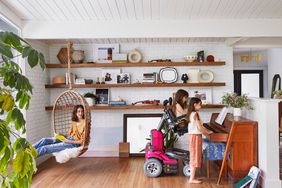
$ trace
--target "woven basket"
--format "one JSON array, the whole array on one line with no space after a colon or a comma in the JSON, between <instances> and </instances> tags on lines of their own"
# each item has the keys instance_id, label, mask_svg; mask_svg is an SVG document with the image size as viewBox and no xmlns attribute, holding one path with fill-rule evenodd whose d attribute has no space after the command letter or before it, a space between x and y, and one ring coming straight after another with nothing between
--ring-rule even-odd
<instances>
[{"instance_id":1,"label":"woven basket","mask_svg":"<svg viewBox=\"0 0 282 188\"><path fill-rule=\"evenodd\" d=\"M68 48L61 48L58 54L57 53L57 57L61 64L68 64L67 49ZM70 60L71 62L72 64L72 59Z\"/></svg>"}]
</instances>

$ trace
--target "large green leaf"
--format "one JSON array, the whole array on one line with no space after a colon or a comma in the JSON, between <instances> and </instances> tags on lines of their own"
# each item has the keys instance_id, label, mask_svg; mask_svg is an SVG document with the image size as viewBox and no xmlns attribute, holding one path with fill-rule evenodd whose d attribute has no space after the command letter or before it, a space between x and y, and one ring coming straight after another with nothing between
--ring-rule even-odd
<instances>
[{"instance_id":1,"label":"large green leaf","mask_svg":"<svg viewBox=\"0 0 282 188\"><path fill-rule=\"evenodd\" d=\"M30 53L33 49L29 46L25 46L23 49L22 54L23 59L24 58L29 56Z\"/></svg>"},{"instance_id":2,"label":"large green leaf","mask_svg":"<svg viewBox=\"0 0 282 188\"><path fill-rule=\"evenodd\" d=\"M1 109L6 111L10 111L13 107L15 103L14 104L14 99L12 95L8 94L2 94L0 97L0 103L2 104Z\"/></svg>"},{"instance_id":3,"label":"large green leaf","mask_svg":"<svg viewBox=\"0 0 282 188\"><path fill-rule=\"evenodd\" d=\"M17 153L15 158L13 162L13 170L18 174L20 174L22 172L24 167L23 168L24 158L25 154L23 150L19 150Z\"/></svg>"},{"instance_id":4,"label":"large green leaf","mask_svg":"<svg viewBox=\"0 0 282 188\"><path fill-rule=\"evenodd\" d=\"M0 42L0 54L2 54L7 57L9 58L13 58L13 53L11 52L11 48L8 46Z\"/></svg>"},{"instance_id":5,"label":"large green leaf","mask_svg":"<svg viewBox=\"0 0 282 188\"><path fill-rule=\"evenodd\" d=\"M18 151L27 147L28 144L26 139L24 138L18 138L13 145L13 150Z\"/></svg>"},{"instance_id":6,"label":"large green leaf","mask_svg":"<svg viewBox=\"0 0 282 188\"><path fill-rule=\"evenodd\" d=\"M7 167L9 163L9 162L11 159L12 154L10 148L8 147L5 148L5 152L4 154L0 160L0 170L1 172L6 174L8 173L8 169Z\"/></svg>"},{"instance_id":7,"label":"large green leaf","mask_svg":"<svg viewBox=\"0 0 282 188\"><path fill-rule=\"evenodd\" d=\"M39 56L37 51L35 50L33 50L29 53L28 58L28 63L32 69L34 67L38 64L38 58Z\"/></svg>"},{"instance_id":8,"label":"large green leaf","mask_svg":"<svg viewBox=\"0 0 282 188\"><path fill-rule=\"evenodd\" d=\"M20 52L22 52L22 48L21 44L20 39L18 36L11 32L9 36L11 44L12 44L14 48L18 50Z\"/></svg>"},{"instance_id":9,"label":"large green leaf","mask_svg":"<svg viewBox=\"0 0 282 188\"><path fill-rule=\"evenodd\" d=\"M42 69L44 70L46 66L45 60L43 54L41 53L39 53L39 63Z\"/></svg>"}]
</instances>

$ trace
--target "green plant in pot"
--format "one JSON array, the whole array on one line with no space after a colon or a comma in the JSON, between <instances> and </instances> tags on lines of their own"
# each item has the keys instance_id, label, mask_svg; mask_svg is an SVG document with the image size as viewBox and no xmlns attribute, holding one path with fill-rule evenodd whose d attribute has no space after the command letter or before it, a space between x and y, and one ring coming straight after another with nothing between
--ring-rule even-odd
<instances>
[{"instance_id":1,"label":"green plant in pot","mask_svg":"<svg viewBox=\"0 0 282 188\"><path fill-rule=\"evenodd\" d=\"M241 96L239 96L235 93L226 93L226 94L222 96L222 104L226 105L228 107L232 107L233 109L233 115L236 116L241 116L241 112L242 108L251 109L253 109L252 108L250 104L249 100L246 94L244 94Z\"/></svg>"},{"instance_id":2,"label":"green plant in pot","mask_svg":"<svg viewBox=\"0 0 282 188\"><path fill-rule=\"evenodd\" d=\"M282 90L277 90L273 92L275 100L276 99L282 99Z\"/></svg>"},{"instance_id":3,"label":"green plant in pot","mask_svg":"<svg viewBox=\"0 0 282 188\"><path fill-rule=\"evenodd\" d=\"M30 44L12 32L0 32L0 187L14 187L18 188L21 187L25 188L31 186L32 178L33 175L36 171L36 163L34 158L38 155L36 151L23 135L26 131L25 120L22 110L28 110L32 91L32 86L30 83L28 78L24 76L20 67L17 63L15 63L16 58L23 58L27 59L27 62L31 68L40 65L43 70L45 67L45 62L43 54L32 48ZM12 140L16 140L13 144Z\"/></svg>"},{"instance_id":4,"label":"green plant in pot","mask_svg":"<svg viewBox=\"0 0 282 188\"><path fill-rule=\"evenodd\" d=\"M87 93L86 94L85 92L84 97L87 102L89 106L92 106L96 104L97 96L94 94L90 92Z\"/></svg>"}]
</instances>

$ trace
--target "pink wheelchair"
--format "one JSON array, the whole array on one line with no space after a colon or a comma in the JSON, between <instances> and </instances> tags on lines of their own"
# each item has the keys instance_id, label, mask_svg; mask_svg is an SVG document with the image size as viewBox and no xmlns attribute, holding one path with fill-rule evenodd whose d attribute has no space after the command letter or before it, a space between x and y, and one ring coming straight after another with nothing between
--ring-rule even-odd
<instances>
[{"instance_id":1,"label":"pink wheelchair","mask_svg":"<svg viewBox=\"0 0 282 188\"><path fill-rule=\"evenodd\" d=\"M145 149L145 154L144 173L149 177L156 177L160 176L162 172L166 174L172 174L178 172L178 160L183 161L183 174L186 176L190 176L191 172L189 164L189 151L175 148L170 149L166 150L164 146L164 136L165 132L161 131L166 127L165 131L166 130L171 129L180 136L188 132L188 127L182 128L178 128L178 124L183 120L184 116L178 117L176 118L174 114L171 110L166 108L166 105L170 102L167 100L164 101L165 110L161 120L158 125L157 129L151 130L151 142L148 142ZM171 105L171 98L170 103Z\"/></svg>"}]
</instances>

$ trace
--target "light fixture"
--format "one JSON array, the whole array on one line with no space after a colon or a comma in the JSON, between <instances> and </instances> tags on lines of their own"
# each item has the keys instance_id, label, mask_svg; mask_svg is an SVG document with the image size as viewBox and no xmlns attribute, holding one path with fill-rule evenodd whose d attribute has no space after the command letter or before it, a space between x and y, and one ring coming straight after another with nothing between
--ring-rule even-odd
<instances>
[{"instance_id":1,"label":"light fixture","mask_svg":"<svg viewBox=\"0 0 282 188\"><path fill-rule=\"evenodd\" d=\"M257 54L253 56L252 50L250 48L250 50L246 55L242 55L240 56L240 60L243 64L243 62L249 63L247 62L252 62L254 61L258 63L262 61L262 56L261 54Z\"/></svg>"}]
</instances>

